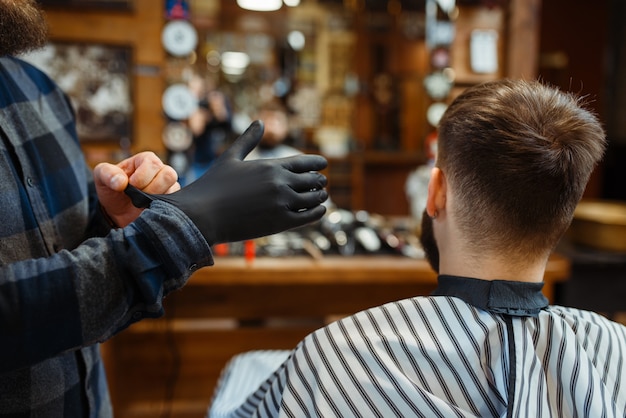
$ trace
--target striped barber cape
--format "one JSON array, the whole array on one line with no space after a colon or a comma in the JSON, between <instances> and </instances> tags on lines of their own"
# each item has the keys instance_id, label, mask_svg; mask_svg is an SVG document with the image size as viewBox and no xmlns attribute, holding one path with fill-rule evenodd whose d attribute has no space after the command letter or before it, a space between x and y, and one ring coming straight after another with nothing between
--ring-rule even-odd
<instances>
[{"instance_id":1,"label":"striped barber cape","mask_svg":"<svg viewBox=\"0 0 626 418\"><path fill-rule=\"evenodd\" d=\"M595 313L557 306L550 306L541 292L542 283L494 282L440 275L438 288L431 296L410 298L366 310L333 323L307 336L293 351L249 352L235 357L224 370L209 412L209 417L565 417L626 417L626 372L624 361L626 346L626 328Z\"/></svg>"}]
</instances>

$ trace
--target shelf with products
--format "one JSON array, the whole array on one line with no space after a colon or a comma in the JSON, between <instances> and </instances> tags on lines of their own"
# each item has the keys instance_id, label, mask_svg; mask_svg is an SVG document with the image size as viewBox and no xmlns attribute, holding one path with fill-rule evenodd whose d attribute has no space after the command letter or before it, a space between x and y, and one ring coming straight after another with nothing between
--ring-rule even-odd
<instances>
[{"instance_id":1,"label":"shelf with products","mask_svg":"<svg viewBox=\"0 0 626 418\"><path fill-rule=\"evenodd\" d=\"M387 214L408 214L404 186L407 175L425 160L423 142L434 130L425 117L430 101L422 81L431 71L430 56L424 37L423 13L411 9L394 14L383 11L354 11L325 7L326 2L304 2L298 8L283 8L279 13L257 14L243 13L234 3L223 0L210 2L215 7L201 13L197 5L204 2L191 2L192 22L198 28L200 40L195 63L169 60L159 40L165 21L162 10L146 0L136 0L133 14L90 11L79 16L76 11L50 10L48 15L53 38L133 45L133 133L129 150L124 150L117 144L89 144L84 147L91 163L114 158L128 151L153 150L160 154L165 150L161 140L164 123L161 105L161 95L173 73L182 73L190 65L215 77L221 88L243 112L251 111L277 77L291 87L289 104L300 104L292 109L301 129L315 130L322 127L342 128L353 141L347 157L330 159L329 191L342 206ZM535 73L536 54L534 50L538 20L536 13L538 0L497 0L488 8L483 1L458 1L460 12L455 21L456 33L450 52L456 79L450 97L454 97L466 86L489 79L504 77L532 77ZM477 74L471 68L470 43L474 29L497 32L497 73ZM226 80L209 58L228 47L250 50L252 65L238 81ZM299 28L307 42L300 52L289 50L284 41L286 30ZM105 22L113 22L124 30L108 31ZM259 39L267 41L259 48Z\"/></svg>"},{"instance_id":2,"label":"shelf with products","mask_svg":"<svg viewBox=\"0 0 626 418\"><path fill-rule=\"evenodd\" d=\"M437 68L432 63L431 47L427 44L424 33L406 31L405 19L388 15L385 31L374 31L370 26L373 19L361 18L355 26L356 39L355 44L354 71L364 87L354 99L353 136L359 139L358 147L363 150L349 158L354 170L354 178L351 182L355 195L350 201L354 208L387 215L407 215L410 211L405 186L408 175L428 160L425 144L435 134L435 124L427 116L430 105L438 101L445 106L468 86L505 77L532 78L536 73L536 42L538 31L537 0L500 0L491 2L475 1L458 1L458 7L451 18L454 24L454 38L448 47L449 61L444 68L452 83L446 97L436 100L426 92L423 80Z\"/></svg>"}]
</instances>

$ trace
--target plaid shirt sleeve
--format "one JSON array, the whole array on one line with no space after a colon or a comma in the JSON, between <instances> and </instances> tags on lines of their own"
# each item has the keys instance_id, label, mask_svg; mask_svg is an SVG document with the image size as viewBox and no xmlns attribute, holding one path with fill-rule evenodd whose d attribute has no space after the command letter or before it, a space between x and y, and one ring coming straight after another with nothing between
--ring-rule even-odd
<instances>
[{"instance_id":1,"label":"plaid shirt sleeve","mask_svg":"<svg viewBox=\"0 0 626 418\"><path fill-rule=\"evenodd\" d=\"M100 212L90 172L84 161L76 135L73 115L65 97L47 77L27 64L12 58L0 58L0 202L0 342L0 374L26 367L69 351L105 340L141 318L159 316L163 313L162 298L170 292L181 287L196 268L212 264L211 253L205 240L186 215L171 205L157 201L127 228L109 230Z\"/></svg>"}]
</instances>

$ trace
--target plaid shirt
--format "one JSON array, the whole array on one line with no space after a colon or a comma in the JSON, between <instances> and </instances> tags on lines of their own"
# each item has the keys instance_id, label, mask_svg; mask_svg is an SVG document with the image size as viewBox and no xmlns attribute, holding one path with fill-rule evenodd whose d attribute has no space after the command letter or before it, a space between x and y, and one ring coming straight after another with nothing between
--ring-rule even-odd
<instances>
[{"instance_id":1,"label":"plaid shirt","mask_svg":"<svg viewBox=\"0 0 626 418\"><path fill-rule=\"evenodd\" d=\"M50 79L31 66L14 58L0 57L0 237L0 417L103 417L112 415L103 368L97 344L142 318L162 316L162 298L171 291L181 287L196 268L212 263L209 247L197 229L181 211L166 203L156 202L127 228L111 230L100 211L91 174L85 162L76 137L74 116L65 96Z\"/></svg>"}]
</instances>

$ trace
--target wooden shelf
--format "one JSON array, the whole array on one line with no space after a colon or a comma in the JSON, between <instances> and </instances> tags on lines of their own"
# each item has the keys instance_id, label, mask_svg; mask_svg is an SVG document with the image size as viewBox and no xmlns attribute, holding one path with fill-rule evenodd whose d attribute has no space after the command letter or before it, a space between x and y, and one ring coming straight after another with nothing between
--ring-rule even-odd
<instances>
[{"instance_id":1,"label":"wooden shelf","mask_svg":"<svg viewBox=\"0 0 626 418\"><path fill-rule=\"evenodd\" d=\"M238 257L217 258L214 266L201 269L192 276L185 288L170 295L165 301L166 316L161 319L140 321L102 345L116 417L121 418L158 416L168 410L172 417L204 417L221 371L231 356L253 349L291 349L305 336L330 321L376 305L409 297L428 294L436 287L436 276L426 261L393 256L363 256L351 257L329 256L320 260L304 257L273 258L263 257L250 262ZM555 254L547 265L544 293L551 300L555 284L569 277L569 260Z\"/></svg>"}]
</instances>

